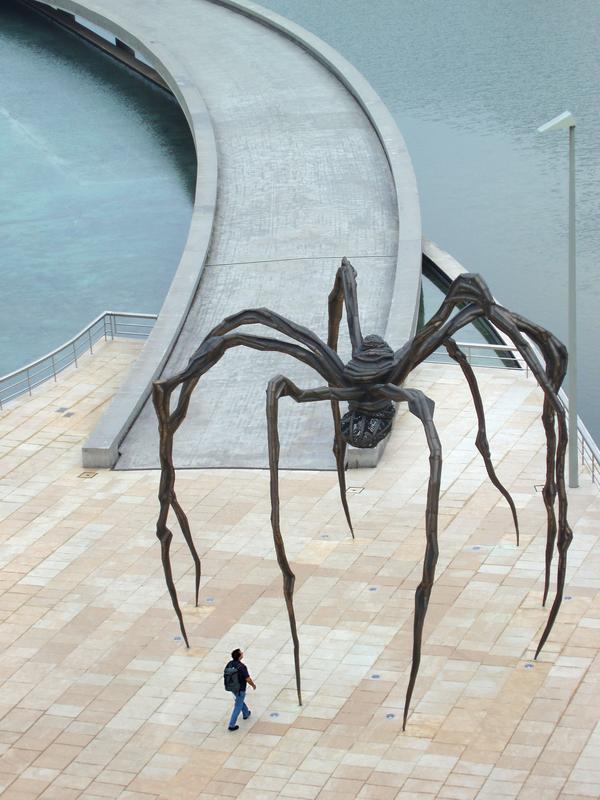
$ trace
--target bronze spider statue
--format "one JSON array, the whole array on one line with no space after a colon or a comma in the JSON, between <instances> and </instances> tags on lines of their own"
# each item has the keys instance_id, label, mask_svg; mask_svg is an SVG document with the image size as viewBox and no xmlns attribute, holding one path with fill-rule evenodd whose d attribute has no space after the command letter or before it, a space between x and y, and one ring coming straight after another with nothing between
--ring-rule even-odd
<instances>
[{"instance_id":1,"label":"bronze spider statue","mask_svg":"<svg viewBox=\"0 0 600 800\"><path fill-rule=\"evenodd\" d=\"M404 731L420 662L423 627L438 560L437 522L443 450L433 421L434 402L419 390L402 388L407 376L440 346L459 364L468 383L478 419L476 445L483 458L488 475L510 505L518 539L519 534L516 510L510 494L497 478L490 457L482 401L473 369L451 336L476 319L485 318L510 337L544 392L543 421L547 444L546 477L543 494L547 517L547 535L543 605L548 595L552 557L556 542L558 551L557 592L536 652L536 658L548 637L561 604L565 580L567 551L573 535L567 520L567 499L564 476L567 430L565 413L557 394L566 372L567 352L563 344L547 330L496 304L480 275L464 274L455 279L439 309L412 339L395 352L380 336L362 336L359 320L355 270L347 259L343 259L329 297L327 344L309 330L265 308L242 311L223 320L205 338L182 373L154 382L153 400L159 422L161 474L159 493L160 509L157 526L165 578L185 643L189 645L172 575L169 553L172 534L167 525L168 511L172 507L195 563L196 606L202 565L192 539L189 522L175 495L175 471L172 458L173 436L186 416L192 392L200 379L230 348L243 346L259 350L283 352L311 366L327 384L319 388L303 390L281 374L271 379L267 387L267 417L272 529L276 556L283 575L283 588L292 634L298 701L302 704L298 637L293 603L294 575L287 558L280 527L278 476L279 443L278 432L278 404L281 397L289 396L299 403L330 400L334 425L334 450L342 505L353 536L345 486L344 463L347 443L360 448L373 447L390 433L396 402L407 402L409 410L422 421L430 454L430 470L425 519L426 543L422 579L416 590L412 660L403 716ZM337 354L339 326L345 304L353 358L345 365ZM230 331L249 324L263 324L298 343ZM171 395L181 386L175 409L171 412ZM349 411L341 417L339 401L348 401ZM531 345L536 345L544 360L543 367ZM558 494L558 515L553 508Z\"/></svg>"}]
</instances>

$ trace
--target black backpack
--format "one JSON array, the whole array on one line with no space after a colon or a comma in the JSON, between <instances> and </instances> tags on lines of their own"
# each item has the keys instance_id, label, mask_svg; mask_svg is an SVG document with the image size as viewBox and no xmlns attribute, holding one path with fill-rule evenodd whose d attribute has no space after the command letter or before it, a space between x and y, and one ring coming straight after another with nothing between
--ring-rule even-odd
<instances>
[{"instance_id":1,"label":"black backpack","mask_svg":"<svg viewBox=\"0 0 600 800\"><path fill-rule=\"evenodd\" d=\"M240 692L240 684L239 675L237 667L237 662L231 660L225 667L223 676L224 678L224 687L226 691L234 692L236 694Z\"/></svg>"}]
</instances>

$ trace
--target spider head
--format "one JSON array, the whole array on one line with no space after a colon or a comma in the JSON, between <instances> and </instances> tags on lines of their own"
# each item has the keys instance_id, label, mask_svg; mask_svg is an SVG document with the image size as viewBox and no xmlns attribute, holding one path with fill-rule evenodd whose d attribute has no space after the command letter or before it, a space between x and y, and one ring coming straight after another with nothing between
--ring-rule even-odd
<instances>
[{"instance_id":1,"label":"spider head","mask_svg":"<svg viewBox=\"0 0 600 800\"><path fill-rule=\"evenodd\" d=\"M365 383L382 382L384 374L392 367L394 354L392 348L378 335L369 335L364 338L361 344L356 350L344 370L344 375L354 383Z\"/></svg>"},{"instance_id":2,"label":"spider head","mask_svg":"<svg viewBox=\"0 0 600 800\"><path fill-rule=\"evenodd\" d=\"M343 437L348 444L358 448L373 448L390 433L395 412L394 404L390 401L383 402L361 406L359 403L349 403L349 411L341 418L341 429Z\"/></svg>"}]
</instances>

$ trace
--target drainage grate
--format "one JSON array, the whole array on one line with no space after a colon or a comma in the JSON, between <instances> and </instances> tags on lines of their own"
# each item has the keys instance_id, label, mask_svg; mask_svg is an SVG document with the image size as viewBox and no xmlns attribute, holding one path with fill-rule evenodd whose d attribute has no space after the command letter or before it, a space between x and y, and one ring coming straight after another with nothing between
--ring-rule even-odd
<instances>
[{"instance_id":1,"label":"drainage grate","mask_svg":"<svg viewBox=\"0 0 600 800\"><path fill-rule=\"evenodd\" d=\"M91 471L85 471L81 473L80 473L78 477L84 479L88 479L92 478L97 475L97 472Z\"/></svg>"},{"instance_id":2,"label":"drainage grate","mask_svg":"<svg viewBox=\"0 0 600 800\"><path fill-rule=\"evenodd\" d=\"M347 494L357 494L362 492L364 487L349 487L345 490Z\"/></svg>"}]
</instances>

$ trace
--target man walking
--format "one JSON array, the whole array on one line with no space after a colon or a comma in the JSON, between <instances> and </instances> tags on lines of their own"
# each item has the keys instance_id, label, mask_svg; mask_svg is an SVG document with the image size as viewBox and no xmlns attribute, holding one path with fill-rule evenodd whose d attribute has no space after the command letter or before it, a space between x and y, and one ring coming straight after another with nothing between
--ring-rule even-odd
<instances>
[{"instance_id":1,"label":"man walking","mask_svg":"<svg viewBox=\"0 0 600 800\"><path fill-rule=\"evenodd\" d=\"M235 698L234 705L228 728L229 731L235 731L239 729L239 725L235 724L241 711L244 720L251 716L251 712L245 703L245 699L247 683L256 691L256 685L250 676L247 668L242 662L244 654L241 649L235 649L231 654L232 660L225 666L225 685L227 689L233 693ZM239 688L236 687L235 674L232 668L237 672L237 685ZM233 673L233 682L230 678Z\"/></svg>"}]
</instances>

